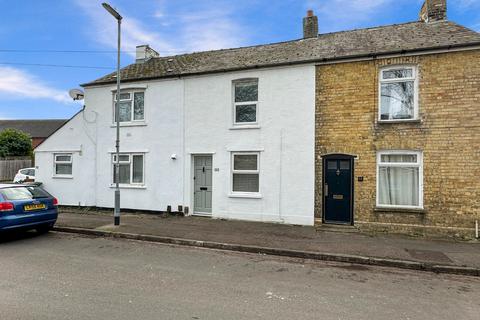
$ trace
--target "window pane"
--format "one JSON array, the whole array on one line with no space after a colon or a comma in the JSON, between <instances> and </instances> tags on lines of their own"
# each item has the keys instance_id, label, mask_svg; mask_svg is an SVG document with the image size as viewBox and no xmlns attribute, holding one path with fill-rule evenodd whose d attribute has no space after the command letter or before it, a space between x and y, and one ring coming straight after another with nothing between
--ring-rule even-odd
<instances>
[{"instance_id":1,"label":"window pane","mask_svg":"<svg viewBox=\"0 0 480 320\"><path fill-rule=\"evenodd\" d=\"M55 173L59 175L71 175L72 173L72 164L58 164L58 162L55 166Z\"/></svg>"},{"instance_id":2,"label":"window pane","mask_svg":"<svg viewBox=\"0 0 480 320\"><path fill-rule=\"evenodd\" d=\"M416 163L417 161L417 155L411 154L389 154L387 155L381 155L381 162L384 163L392 163L390 162L399 163Z\"/></svg>"},{"instance_id":3,"label":"window pane","mask_svg":"<svg viewBox=\"0 0 480 320\"><path fill-rule=\"evenodd\" d=\"M70 162L71 160L71 156L69 155L56 155L56 161Z\"/></svg>"},{"instance_id":4,"label":"window pane","mask_svg":"<svg viewBox=\"0 0 480 320\"><path fill-rule=\"evenodd\" d=\"M385 83L381 85L381 120L407 119L413 119L414 115L414 81L405 81L407 82L391 83Z\"/></svg>"},{"instance_id":5,"label":"window pane","mask_svg":"<svg viewBox=\"0 0 480 320\"><path fill-rule=\"evenodd\" d=\"M131 121L131 102L129 101L125 102L120 102L119 105L119 113L120 117L119 121L122 122L127 122Z\"/></svg>"},{"instance_id":6,"label":"window pane","mask_svg":"<svg viewBox=\"0 0 480 320\"><path fill-rule=\"evenodd\" d=\"M128 162L130 161L130 157L127 153L127 155L124 155L120 154L119 159L120 162ZM117 159L116 153L114 156L113 154L113 163L116 163Z\"/></svg>"},{"instance_id":7,"label":"window pane","mask_svg":"<svg viewBox=\"0 0 480 320\"><path fill-rule=\"evenodd\" d=\"M40 188L36 187L14 187L10 188L5 188L0 190L0 194L8 200L26 200L31 199L46 198L50 196L50 195Z\"/></svg>"},{"instance_id":8,"label":"window pane","mask_svg":"<svg viewBox=\"0 0 480 320\"><path fill-rule=\"evenodd\" d=\"M134 120L143 120L144 118L144 93L142 92L138 92L134 94Z\"/></svg>"},{"instance_id":9,"label":"window pane","mask_svg":"<svg viewBox=\"0 0 480 320\"><path fill-rule=\"evenodd\" d=\"M419 206L419 168L415 167L379 167L379 196L379 205L385 205L410 206Z\"/></svg>"},{"instance_id":10,"label":"window pane","mask_svg":"<svg viewBox=\"0 0 480 320\"><path fill-rule=\"evenodd\" d=\"M35 170L34 169L30 169L30 171L29 169L27 175L31 176L35 176Z\"/></svg>"},{"instance_id":11,"label":"window pane","mask_svg":"<svg viewBox=\"0 0 480 320\"><path fill-rule=\"evenodd\" d=\"M120 164L119 167L119 177L120 175L119 182L121 184L130 184L130 164ZM113 167L114 183L116 183L115 174L115 164Z\"/></svg>"},{"instance_id":12,"label":"window pane","mask_svg":"<svg viewBox=\"0 0 480 320\"><path fill-rule=\"evenodd\" d=\"M393 70L389 70L383 71L383 79L389 79L406 78L408 77L409 78L413 77L413 69L391 69Z\"/></svg>"},{"instance_id":13,"label":"window pane","mask_svg":"<svg viewBox=\"0 0 480 320\"><path fill-rule=\"evenodd\" d=\"M235 120L236 123L240 123L245 122L245 123L252 122L256 122L256 105L237 105L236 107Z\"/></svg>"},{"instance_id":14,"label":"window pane","mask_svg":"<svg viewBox=\"0 0 480 320\"><path fill-rule=\"evenodd\" d=\"M340 160L340 169L343 170L349 170L350 168L350 161L346 160L342 160L341 162Z\"/></svg>"},{"instance_id":15,"label":"window pane","mask_svg":"<svg viewBox=\"0 0 480 320\"><path fill-rule=\"evenodd\" d=\"M259 175L257 174L233 174L233 191L236 192L259 192Z\"/></svg>"},{"instance_id":16,"label":"window pane","mask_svg":"<svg viewBox=\"0 0 480 320\"><path fill-rule=\"evenodd\" d=\"M258 170L257 155L234 155L234 170Z\"/></svg>"},{"instance_id":17,"label":"window pane","mask_svg":"<svg viewBox=\"0 0 480 320\"><path fill-rule=\"evenodd\" d=\"M133 167L133 183L143 183L143 156L141 155L135 155L132 157Z\"/></svg>"},{"instance_id":18,"label":"window pane","mask_svg":"<svg viewBox=\"0 0 480 320\"><path fill-rule=\"evenodd\" d=\"M327 169L330 170L337 170L337 161L327 161Z\"/></svg>"},{"instance_id":19,"label":"window pane","mask_svg":"<svg viewBox=\"0 0 480 320\"><path fill-rule=\"evenodd\" d=\"M120 100L129 100L130 98L130 93L121 93L120 96ZM117 95L115 95L115 99L117 99Z\"/></svg>"},{"instance_id":20,"label":"window pane","mask_svg":"<svg viewBox=\"0 0 480 320\"><path fill-rule=\"evenodd\" d=\"M258 83L256 82L246 82L244 83L236 83L235 86L235 102L244 102L257 101L258 99Z\"/></svg>"}]
</instances>

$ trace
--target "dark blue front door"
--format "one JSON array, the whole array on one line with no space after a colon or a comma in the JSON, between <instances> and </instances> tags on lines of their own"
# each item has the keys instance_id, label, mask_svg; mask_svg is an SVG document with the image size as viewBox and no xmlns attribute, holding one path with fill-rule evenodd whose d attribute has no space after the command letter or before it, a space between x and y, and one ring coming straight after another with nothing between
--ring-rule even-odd
<instances>
[{"instance_id":1,"label":"dark blue front door","mask_svg":"<svg viewBox=\"0 0 480 320\"><path fill-rule=\"evenodd\" d=\"M330 223L352 224L352 197L353 193L352 186L353 162L353 158L326 158L324 161L324 188L323 192L324 198L324 222Z\"/></svg>"}]
</instances>

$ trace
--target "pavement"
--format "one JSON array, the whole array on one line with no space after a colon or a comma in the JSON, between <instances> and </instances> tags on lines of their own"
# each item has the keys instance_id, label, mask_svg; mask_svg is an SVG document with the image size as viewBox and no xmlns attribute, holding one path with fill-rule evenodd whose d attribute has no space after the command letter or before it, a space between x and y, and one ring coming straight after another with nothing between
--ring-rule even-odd
<instances>
[{"instance_id":1,"label":"pavement","mask_svg":"<svg viewBox=\"0 0 480 320\"><path fill-rule=\"evenodd\" d=\"M1 264L0 281L0 319L11 320L90 320L173 319L177 320L208 319L267 319L377 320L392 319L478 320L480 312L480 278L371 266L366 266L226 251L173 246L156 243L55 232L40 235L29 233L0 241Z\"/></svg>"},{"instance_id":2,"label":"pavement","mask_svg":"<svg viewBox=\"0 0 480 320\"><path fill-rule=\"evenodd\" d=\"M112 226L113 218L111 212L91 211L82 211L62 209L56 227L57 231L80 233L101 236L109 236L226 250L247 252L361 264L386 266L446 273L480 276L480 243L476 241L468 242L446 241L395 235L371 235L358 232L320 231L313 227L214 219L189 216L185 217L143 214L123 214L120 227Z\"/></svg>"}]
</instances>

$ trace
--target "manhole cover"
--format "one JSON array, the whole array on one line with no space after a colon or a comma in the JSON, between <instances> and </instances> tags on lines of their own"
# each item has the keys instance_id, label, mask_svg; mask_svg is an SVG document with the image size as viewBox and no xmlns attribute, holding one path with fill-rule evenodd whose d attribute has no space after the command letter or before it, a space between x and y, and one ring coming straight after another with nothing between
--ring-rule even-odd
<instances>
[{"instance_id":1,"label":"manhole cover","mask_svg":"<svg viewBox=\"0 0 480 320\"><path fill-rule=\"evenodd\" d=\"M427 250L405 249L410 255L413 258L419 260L425 260L439 262L448 263L452 263L452 259L451 261L443 252Z\"/></svg>"}]
</instances>

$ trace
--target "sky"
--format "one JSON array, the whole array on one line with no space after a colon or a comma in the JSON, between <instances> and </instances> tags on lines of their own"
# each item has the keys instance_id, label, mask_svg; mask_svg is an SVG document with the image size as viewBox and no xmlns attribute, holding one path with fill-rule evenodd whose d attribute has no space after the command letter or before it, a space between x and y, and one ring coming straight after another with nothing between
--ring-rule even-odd
<instances>
[{"instance_id":1,"label":"sky","mask_svg":"<svg viewBox=\"0 0 480 320\"><path fill-rule=\"evenodd\" d=\"M115 70L116 62L116 21L103 8L100 0L0 0L0 87L0 119L30 119L69 118L82 108L82 102L73 102L68 95L68 90L98 78ZM125 66L134 62L135 46L147 43L164 57L187 52L263 44L302 38L302 18L308 9L312 9L319 18L320 33L331 32L414 21L418 19L418 13L424 0L201 0L106 0L123 15L121 65ZM480 0L448 0L448 19L480 32Z\"/></svg>"}]
</instances>

